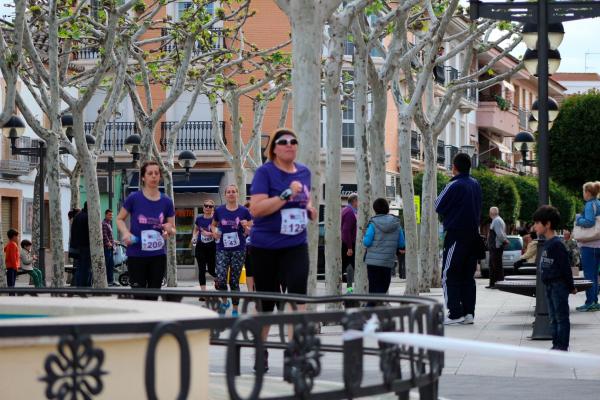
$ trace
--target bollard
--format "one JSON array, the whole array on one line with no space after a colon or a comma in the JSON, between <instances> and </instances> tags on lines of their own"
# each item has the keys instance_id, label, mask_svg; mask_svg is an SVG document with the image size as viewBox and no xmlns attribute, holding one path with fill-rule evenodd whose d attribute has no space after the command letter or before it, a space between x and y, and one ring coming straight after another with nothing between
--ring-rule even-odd
<instances>
[{"instance_id":1,"label":"bollard","mask_svg":"<svg viewBox=\"0 0 600 400\"><path fill-rule=\"evenodd\" d=\"M535 318L532 334L530 338L533 340L551 340L552 336L549 318L547 301L546 298L546 289L541 279L540 259L543 251L544 239L540 238L537 244L536 267L536 295Z\"/></svg>"}]
</instances>

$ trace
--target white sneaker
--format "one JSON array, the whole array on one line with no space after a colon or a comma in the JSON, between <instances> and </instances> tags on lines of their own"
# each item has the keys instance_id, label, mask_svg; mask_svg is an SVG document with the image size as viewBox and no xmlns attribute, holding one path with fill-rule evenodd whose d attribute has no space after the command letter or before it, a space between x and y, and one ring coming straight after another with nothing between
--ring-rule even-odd
<instances>
[{"instance_id":1,"label":"white sneaker","mask_svg":"<svg viewBox=\"0 0 600 400\"><path fill-rule=\"evenodd\" d=\"M464 323L465 319L464 317L460 317L456 319L451 319L448 317L446 317L444 321L444 325L459 325Z\"/></svg>"},{"instance_id":2,"label":"white sneaker","mask_svg":"<svg viewBox=\"0 0 600 400\"><path fill-rule=\"evenodd\" d=\"M474 316L471 314L466 314L462 323L463 325L474 324Z\"/></svg>"}]
</instances>

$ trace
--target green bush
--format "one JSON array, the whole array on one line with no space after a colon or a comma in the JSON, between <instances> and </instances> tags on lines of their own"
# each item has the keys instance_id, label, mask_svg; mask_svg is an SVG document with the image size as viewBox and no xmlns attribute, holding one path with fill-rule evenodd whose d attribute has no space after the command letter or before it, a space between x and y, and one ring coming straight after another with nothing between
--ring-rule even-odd
<instances>
[{"instance_id":1,"label":"green bush","mask_svg":"<svg viewBox=\"0 0 600 400\"><path fill-rule=\"evenodd\" d=\"M422 196L423 172L418 172L413 179L414 185L415 195ZM437 174L437 188L436 195L440 193L443 189L450 179L447 175L443 173L438 171Z\"/></svg>"},{"instance_id":2,"label":"green bush","mask_svg":"<svg viewBox=\"0 0 600 400\"><path fill-rule=\"evenodd\" d=\"M525 224L527 223L531 223L533 214L538 207L538 195L537 182L535 178L522 176L511 176L510 178L516 186L521 201L521 205L519 213L518 220Z\"/></svg>"},{"instance_id":3,"label":"green bush","mask_svg":"<svg viewBox=\"0 0 600 400\"><path fill-rule=\"evenodd\" d=\"M561 224L559 229L567 228L571 228L575 217L575 212L576 202L574 196L565 188L552 181L550 183L550 203L557 208L561 216Z\"/></svg>"}]
</instances>

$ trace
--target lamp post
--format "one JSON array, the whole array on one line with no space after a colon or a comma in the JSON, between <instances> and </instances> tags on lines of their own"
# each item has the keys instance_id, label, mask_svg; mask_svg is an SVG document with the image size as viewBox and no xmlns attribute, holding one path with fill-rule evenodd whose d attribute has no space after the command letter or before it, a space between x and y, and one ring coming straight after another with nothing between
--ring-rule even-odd
<instances>
[{"instance_id":1,"label":"lamp post","mask_svg":"<svg viewBox=\"0 0 600 400\"><path fill-rule=\"evenodd\" d=\"M534 150L535 142L535 138L531 132L523 131L518 133L515 137L513 144L514 150L521 153L522 160L518 163L517 167L520 175L525 175L527 165L528 166L533 165L533 160L527 160L527 153Z\"/></svg>"},{"instance_id":2,"label":"lamp post","mask_svg":"<svg viewBox=\"0 0 600 400\"><path fill-rule=\"evenodd\" d=\"M178 157L178 162L181 167L185 169L186 182L187 181L189 181L190 174L189 170L194 167L197 161L195 154L191 151L189 150L185 150L180 153Z\"/></svg>"},{"instance_id":3,"label":"lamp post","mask_svg":"<svg viewBox=\"0 0 600 400\"><path fill-rule=\"evenodd\" d=\"M39 163L38 174L39 172L38 190L40 195L39 214L39 234L38 265L45 278L45 252L44 239L45 235L44 222L45 215L44 206L45 170L45 166L44 161L46 153L45 143L42 141L38 141L38 147L17 147L16 140L24 135L25 129L25 125L23 121L20 117L13 115L2 127L2 135L11 141L11 154L38 157ZM63 114L61 117L62 130L71 141L72 133L73 119L71 114ZM62 154L66 153L66 149L60 147L58 151Z\"/></svg>"}]
</instances>

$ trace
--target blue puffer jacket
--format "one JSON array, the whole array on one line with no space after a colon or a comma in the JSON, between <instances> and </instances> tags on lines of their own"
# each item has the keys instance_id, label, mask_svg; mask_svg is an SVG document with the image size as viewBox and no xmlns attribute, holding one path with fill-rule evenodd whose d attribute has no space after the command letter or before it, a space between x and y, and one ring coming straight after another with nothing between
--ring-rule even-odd
<instances>
[{"instance_id":1,"label":"blue puffer jacket","mask_svg":"<svg viewBox=\"0 0 600 400\"><path fill-rule=\"evenodd\" d=\"M584 209L582 214L578 214L576 221L576 225L586 228L589 228L595 225L596 216L600 215L600 201L596 199L591 199L585 203Z\"/></svg>"}]
</instances>

